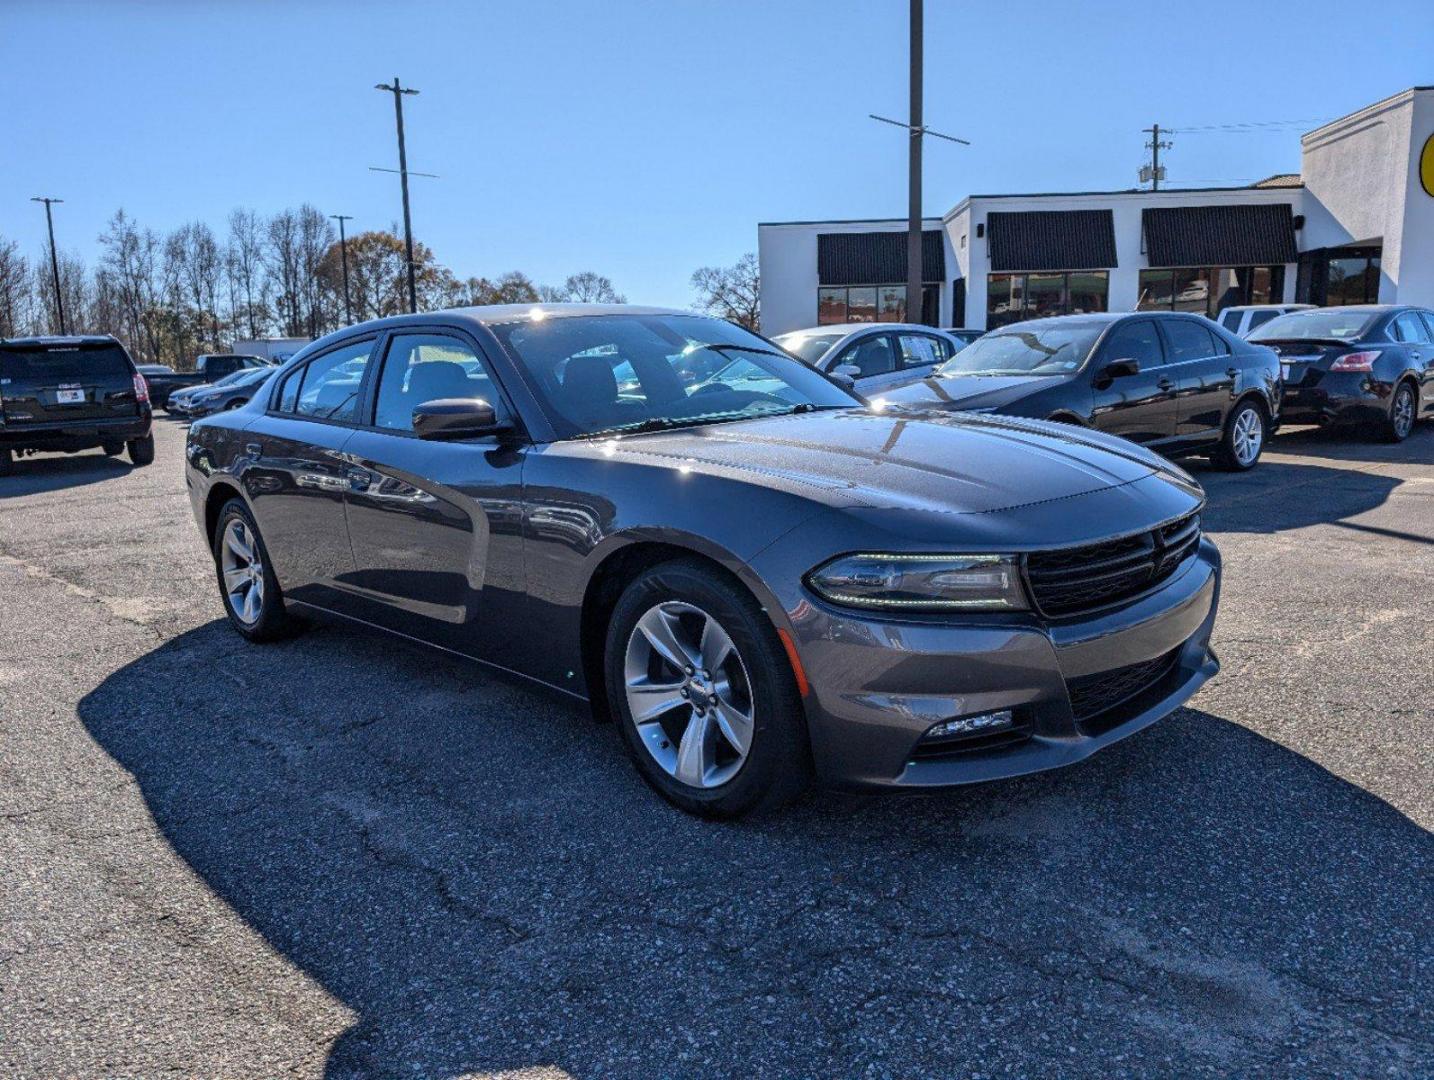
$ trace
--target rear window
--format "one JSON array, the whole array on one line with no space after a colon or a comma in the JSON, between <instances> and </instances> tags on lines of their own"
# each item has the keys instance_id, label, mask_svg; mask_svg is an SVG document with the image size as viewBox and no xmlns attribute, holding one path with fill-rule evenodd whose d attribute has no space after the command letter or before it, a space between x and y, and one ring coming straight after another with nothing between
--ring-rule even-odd
<instances>
[{"instance_id":1,"label":"rear window","mask_svg":"<svg viewBox=\"0 0 1434 1080\"><path fill-rule=\"evenodd\" d=\"M37 383L66 382L100 378L129 379L131 371L127 357L122 348L116 345L95 347L47 347L27 349L0 348L0 376L10 380Z\"/></svg>"},{"instance_id":2,"label":"rear window","mask_svg":"<svg viewBox=\"0 0 1434 1080\"><path fill-rule=\"evenodd\" d=\"M1379 316L1379 312L1349 308L1328 308L1292 312L1272 320L1249 335L1249 340L1256 342L1271 340L1353 340L1359 338Z\"/></svg>"}]
</instances>

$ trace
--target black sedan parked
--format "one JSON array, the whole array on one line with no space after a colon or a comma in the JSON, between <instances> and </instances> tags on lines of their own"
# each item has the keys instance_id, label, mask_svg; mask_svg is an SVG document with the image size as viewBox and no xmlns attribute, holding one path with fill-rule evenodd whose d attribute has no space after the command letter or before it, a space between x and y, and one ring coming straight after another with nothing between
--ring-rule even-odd
<instances>
[{"instance_id":1,"label":"black sedan parked","mask_svg":"<svg viewBox=\"0 0 1434 1080\"><path fill-rule=\"evenodd\" d=\"M1169 312L1061 316L1011 324L986 334L938 369L932 376L883 393L882 401L903 407L953 409L1049 419L1093 428L1151 446L1167 456L1206 452L1222 467L1237 471L1253 467L1278 419L1281 370L1273 350L1238 339L1204 317Z\"/></svg>"},{"instance_id":2,"label":"black sedan parked","mask_svg":"<svg viewBox=\"0 0 1434 1080\"><path fill-rule=\"evenodd\" d=\"M1417 419L1434 415L1434 312L1406 306L1366 305L1297 311L1272 320L1251 334L1250 340L1274 349L1284 367L1283 419L1288 423L1366 424L1388 441L1400 442L1409 436Z\"/></svg>"},{"instance_id":3,"label":"black sedan parked","mask_svg":"<svg viewBox=\"0 0 1434 1080\"><path fill-rule=\"evenodd\" d=\"M222 603L235 630L254 642L282 636L294 612L346 619L441 647L566 692L613 718L643 777L668 799L692 812L725 817L781 802L815 775L847 786L919 789L1010 776L1073 763L1169 714L1218 669L1208 645L1219 593L1220 555L1200 531L1201 490L1174 464L1121 440L1032 421L947 414L884 413L745 329L703 316L624 306L520 305L398 317L348 328L300 351L247 406L196 421L188 431L187 478L195 517L213 553Z\"/></svg>"}]
</instances>

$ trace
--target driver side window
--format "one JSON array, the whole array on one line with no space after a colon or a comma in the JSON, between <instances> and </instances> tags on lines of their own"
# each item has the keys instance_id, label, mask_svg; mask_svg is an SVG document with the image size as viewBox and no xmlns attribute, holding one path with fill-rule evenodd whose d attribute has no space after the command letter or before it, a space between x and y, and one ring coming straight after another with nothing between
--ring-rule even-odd
<instances>
[{"instance_id":1,"label":"driver side window","mask_svg":"<svg viewBox=\"0 0 1434 1080\"><path fill-rule=\"evenodd\" d=\"M1149 319L1121 324L1113 329L1102 347L1102 365L1118 360L1133 359L1137 361L1142 371L1164 365L1165 359L1162 343L1155 323Z\"/></svg>"},{"instance_id":2,"label":"driver side window","mask_svg":"<svg viewBox=\"0 0 1434 1080\"><path fill-rule=\"evenodd\" d=\"M832 366L832 371L844 365L856 366L860 372L858 377L862 378L893 372L896 367L896 361L889 335L883 334L874 334L852 344L837 357Z\"/></svg>"}]
</instances>

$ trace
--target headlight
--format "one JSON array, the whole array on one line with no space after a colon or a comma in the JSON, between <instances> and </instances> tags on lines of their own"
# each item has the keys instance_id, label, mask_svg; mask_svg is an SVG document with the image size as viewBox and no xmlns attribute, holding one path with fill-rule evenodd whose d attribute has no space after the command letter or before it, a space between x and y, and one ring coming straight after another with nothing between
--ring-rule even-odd
<instances>
[{"instance_id":1,"label":"headlight","mask_svg":"<svg viewBox=\"0 0 1434 1080\"><path fill-rule=\"evenodd\" d=\"M960 555L856 554L835 558L808 574L808 585L823 598L838 604L869 608L912 610L1012 610L1028 608L1015 556L1000 555Z\"/></svg>"}]
</instances>

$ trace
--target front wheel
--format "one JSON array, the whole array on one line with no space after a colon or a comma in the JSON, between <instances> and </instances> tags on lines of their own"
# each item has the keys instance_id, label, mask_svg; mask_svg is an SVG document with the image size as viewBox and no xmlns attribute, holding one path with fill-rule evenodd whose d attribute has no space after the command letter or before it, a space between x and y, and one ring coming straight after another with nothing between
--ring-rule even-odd
<instances>
[{"instance_id":1,"label":"front wheel","mask_svg":"<svg viewBox=\"0 0 1434 1080\"><path fill-rule=\"evenodd\" d=\"M235 399L224 406L225 410L233 410L241 408L248 403L246 399Z\"/></svg>"},{"instance_id":2,"label":"front wheel","mask_svg":"<svg viewBox=\"0 0 1434 1080\"><path fill-rule=\"evenodd\" d=\"M155 453L155 447L152 433L139 439L130 440L127 444L128 455L135 466L147 466L153 462Z\"/></svg>"},{"instance_id":3,"label":"front wheel","mask_svg":"<svg viewBox=\"0 0 1434 1080\"><path fill-rule=\"evenodd\" d=\"M1397 386L1392 399L1389 418L1382 424L1381 435L1384 441L1398 443L1407 439L1413 430L1416 415L1417 401L1413 387L1408 382L1402 382Z\"/></svg>"},{"instance_id":4,"label":"front wheel","mask_svg":"<svg viewBox=\"0 0 1434 1080\"><path fill-rule=\"evenodd\" d=\"M1239 403L1228 418L1218 447L1212 455L1212 459L1216 465L1229 471L1244 471L1250 469L1259 461L1266 438L1267 424L1264 411L1254 401L1246 400Z\"/></svg>"},{"instance_id":5,"label":"front wheel","mask_svg":"<svg viewBox=\"0 0 1434 1080\"><path fill-rule=\"evenodd\" d=\"M231 500L221 509L214 536L213 551L218 581L226 613L232 626L247 639L254 642L269 642L288 636L294 626L286 610L281 591L256 524L244 503L237 498Z\"/></svg>"},{"instance_id":6,"label":"front wheel","mask_svg":"<svg viewBox=\"0 0 1434 1080\"><path fill-rule=\"evenodd\" d=\"M652 567L632 582L621 596L611 618L605 646L605 670L608 701L630 755L645 780L675 806L703 817L734 818L753 811L774 809L799 794L809 782L811 772L802 703L788 658L770 620L746 591L718 571L696 561L681 560Z\"/></svg>"}]
</instances>

